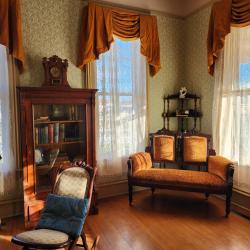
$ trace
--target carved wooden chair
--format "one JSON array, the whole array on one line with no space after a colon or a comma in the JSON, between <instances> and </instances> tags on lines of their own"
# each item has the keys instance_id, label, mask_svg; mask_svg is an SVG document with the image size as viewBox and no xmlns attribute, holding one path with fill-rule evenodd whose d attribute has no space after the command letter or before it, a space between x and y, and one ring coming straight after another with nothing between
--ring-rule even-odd
<instances>
[{"instance_id":1,"label":"carved wooden chair","mask_svg":"<svg viewBox=\"0 0 250 250\"><path fill-rule=\"evenodd\" d=\"M22 250L39 249L51 249L66 248L70 250L74 249L75 246L81 246L87 250L91 249L95 249L99 239L99 236L96 237L93 244L91 248L89 248L87 242L85 233L82 226L80 225L79 235L75 235L73 236L63 230L57 230L49 228L41 228L43 217L46 211L46 207L48 206L48 198L40 220L36 229L30 231L26 231L12 237L12 242L18 245L23 246ZM96 174L96 169L88 166L83 166L83 167L79 164L63 170L64 169L59 169L55 184L54 185L52 195L63 199L76 200L73 206L75 206L78 202L85 201L85 216L84 220L89 212L93 190L94 182ZM53 226L58 222L52 218L50 221ZM76 244L80 236L82 240L82 244ZM69 225L74 226L75 224L65 224L64 222L63 227ZM59 211L56 212L61 216L62 216L59 206ZM73 207L69 207L69 211L73 211ZM55 209L52 203L52 210ZM78 212L80 207L77 206ZM68 217L70 221L72 217ZM73 213L72 216L76 216Z\"/></svg>"}]
</instances>

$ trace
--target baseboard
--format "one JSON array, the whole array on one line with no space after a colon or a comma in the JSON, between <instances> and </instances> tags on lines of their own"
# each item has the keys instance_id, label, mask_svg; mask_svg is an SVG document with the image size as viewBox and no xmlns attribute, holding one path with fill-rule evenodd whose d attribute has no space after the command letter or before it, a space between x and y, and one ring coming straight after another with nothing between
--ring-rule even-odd
<instances>
[{"instance_id":1,"label":"baseboard","mask_svg":"<svg viewBox=\"0 0 250 250\"><path fill-rule=\"evenodd\" d=\"M128 194L128 181L126 180L120 180L122 181L117 181L106 183L101 184L97 185L98 199L102 199L115 196L126 194ZM134 187L134 192L139 191L147 189L148 188L142 187Z\"/></svg>"},{"instance_id":2,"label":"baseboard","mask_svg":"<svg viewBox=\"0 0 250 250\"><path fill-rule=\"evenodd\" d=\"M231 210L241 215L250 219L250 198L248 195L244 195L242 192L238 192L238 190L234 189L233 192L231 204ZM221 199L225 200L225 196L221 195L217 195L215 196Z\"/></svg>"},{"instance_id":3,"label":"baseboard","mask_svg":"<svg viewBox=\"0 0 250 250\"><path fill-rule=\"evenodd\" d=\"M118 181L115 181L106 183L98 184L97 185L98 199L102 199L115 196L126 194L128 193L128 187L127 180L122 180ZM4 200L0 200L0 218L6 218L15 216L23 214L23 198L13 198L15 199ZM134 187L134 192L138 191L146 189L147 188L139 187Z\"/></svg>"},{"instance_id":4,"label":"baseboard","mask_svg":"<svg viewBox=\"0 0 250 250\"><path fill-rule=\"evenodd\" d=\"M24 203L23 198L15 198L11 199L5 200L0 200L0 218L6 218L15 216L23 214L24 207Z\"/></svg>"}]
</instances>

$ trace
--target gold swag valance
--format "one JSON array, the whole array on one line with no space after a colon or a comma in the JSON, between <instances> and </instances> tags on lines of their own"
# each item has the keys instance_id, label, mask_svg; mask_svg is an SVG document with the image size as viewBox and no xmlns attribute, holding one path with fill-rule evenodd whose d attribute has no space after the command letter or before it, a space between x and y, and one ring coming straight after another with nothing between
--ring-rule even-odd
<instances>
[{"instance_id":1,"label":"gold swag valance","mask_svg":"<svg viewBox=\"0 0 250 250\"><path fill-rule=\"evenodd\" d=\"M219 2L215 2L212 7L209 26L207 41L208 70L208 72L213 76L215 63L220 51L224 46L225 36L230 33L230 29L231 25L242 27L243 26L250 25L250 0L220 0Z\"/></svg>"},{"instance_id":2,"label":"gold swag valance","mask_svg":"<svg viewBox=\"0 0 250 250\"><path fill-rule=\"evenodd\" d=\"M22 24L20 6L20 1L18 0L3 0L5 1L1 1L0 12L0 44L4 45L4 46L8 47L9 51L9 52L14 58L18 60L18 65L21 70L23 68L24 56L24 52L22 40Z\"/></svg>"},{"instance_id":3,"label":"gold swag valance","mask_svg":"<svg viewBox=\"0 0 250 250\"><path fill-rule=\"evenodd\" d=\"M155 75L161 67L160 64L160 49L157 24L157 20L155 16L141 15L125 10L99 6L93 3L89 3L87 7L84 10L82 31L80 35L80 39L79 68L83 69L85 65L99 58L99 55L109 50L111 44L114 40L113 35L117 36L124 39L140 39L141 43L141 54L145 56L150 67L150 71L151 75Z\"/></svg>"}]
</instances>

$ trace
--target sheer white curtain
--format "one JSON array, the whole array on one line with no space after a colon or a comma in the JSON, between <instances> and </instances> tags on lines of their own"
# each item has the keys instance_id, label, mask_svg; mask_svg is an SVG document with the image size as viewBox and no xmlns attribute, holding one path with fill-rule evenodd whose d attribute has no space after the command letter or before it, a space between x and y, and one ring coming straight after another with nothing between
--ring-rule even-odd
<instances>
[{"instance_id":1,"label":"sheer white curtain","mask_svg":"<svg viewBox=\"0 0 250 250\"><path fill-rule=\"evenodd\" d=\"M140 40L130 41L123 41L116 38L110 50L100 56L100 60L96 61L96 79L98 91L97 98L97 161L99 175L104 176L122 176L127 170L127 161L129 156L135 152L141 151L145 151L147 130L147 98L146 75L146 63L145 59L140 52Z\"/></svg>"},{"instance_id":2,"label":"sheer white curtain","mask_svg":"<svg viewBox=\"0 0 250 250\"><path fill-rule=\"evenodd\" d=\"M13 130L13 126L15 126L13 119L12 120L13 115L12 111L15 108L11 106L11 90L9 80L8 69L7 52L5 46L0 45L0 153L2 157L0 161L0 196L9 196L10 192L14 190L16 186L16 155L14 152L16 145L13 145L13 136L14 138Z\"/></svg>"},{"instance_id":3,"label":"sheer white curtain","mask_svg":"<svg viewBox=\"0 0 250 250\"><path fill-rule=\"evenodd\" d=\"M213 133L215 148L218 153L238 162L238 166L235 172L234 178L234 186L243 191L250 193L250 26L242 28L236 28L232 27L231 32L226 38L224 49L221 53L216 64L215 76L213 124Z\"/></svg>"}]
</instances>

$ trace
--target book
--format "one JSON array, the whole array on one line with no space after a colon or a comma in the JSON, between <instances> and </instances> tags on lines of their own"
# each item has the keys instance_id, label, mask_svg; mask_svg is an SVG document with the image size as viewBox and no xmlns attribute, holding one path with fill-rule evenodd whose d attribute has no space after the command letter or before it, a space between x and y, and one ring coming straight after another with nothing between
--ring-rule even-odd
<instances>
[{"instance_id":1,"label":"book","mask_svg":"<svg viewBox=\"0 0 250 250\"><path fill-rule=\"evenodd\" d=\"M39 143L39 130L37 126L35 129L35 145L38 145Z\"/></svg>"},{"instance_id":2,"label":"book","mask_svg":"<svg viewBox=\"0 0 250 250\"><path fill-rule=\"evenodd\" d=\"M59 140L60 142L64 142L65 136L65 124L61 123L59 127Z\"/></svg>"},{"instance_id":3,"label":"book","mask_svg":"<svg viewBox=\"0 0 250 250\"><path fill-rule=\"evenodd\" d=\"M54 143L58 143L59 141L59 123L55 123L54 126Z\"/></svg>"},{"instance_id":4,"label":"book","mask_svg":"<svg viewBox=\"0 0 250 250\"><path fill-rule=\"evenodd\" d=\"M47 124L44 128L44 144L48 144L49 143L48 134L48 126Z\"/></svg>"},{"instance_id":5,"label":"book","mask_svg":"<svg viewBox=\"0 0 250 250\"><path fill-rule=\"evenodd\" d=\"M49 143L54 143L54 125L53 124L49 124L48 127L49 139Z\"/></svg>"}]
</instances>

